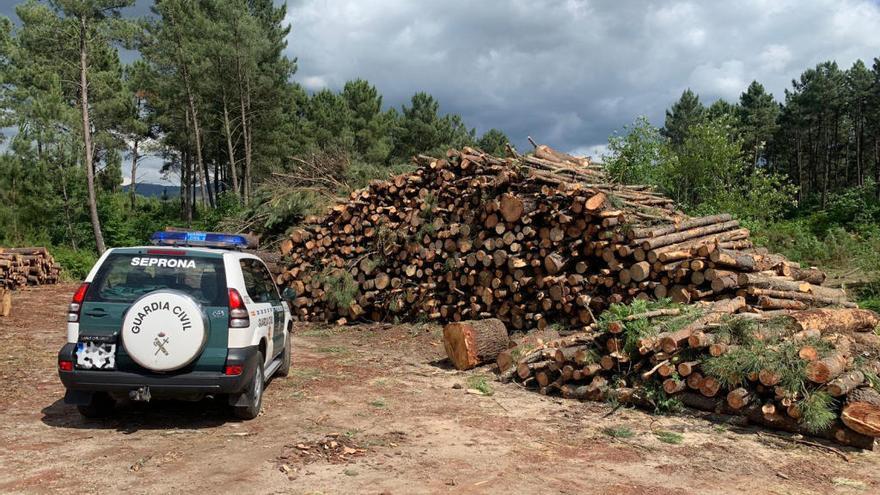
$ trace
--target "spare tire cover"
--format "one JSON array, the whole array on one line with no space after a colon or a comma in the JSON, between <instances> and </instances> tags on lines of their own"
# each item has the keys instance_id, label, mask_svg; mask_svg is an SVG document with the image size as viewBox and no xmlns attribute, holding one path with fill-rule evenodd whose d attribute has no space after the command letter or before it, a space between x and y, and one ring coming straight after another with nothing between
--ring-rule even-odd
<instances>
[{"instance_id":1,"label":"spare tire cover","mask_svg":"<svg viewBox=\"0 0 880 495\"><path fill-rule=\"evenodd\" d=\"M201 307L192 297L181 292L170 290L159 290L143 296L134 302L125 315L121 333L122 343L129 356L139 365L152 371L172 371L186 366L199 356L207 340L208 326Z\"/></svg>"}]
</instances>

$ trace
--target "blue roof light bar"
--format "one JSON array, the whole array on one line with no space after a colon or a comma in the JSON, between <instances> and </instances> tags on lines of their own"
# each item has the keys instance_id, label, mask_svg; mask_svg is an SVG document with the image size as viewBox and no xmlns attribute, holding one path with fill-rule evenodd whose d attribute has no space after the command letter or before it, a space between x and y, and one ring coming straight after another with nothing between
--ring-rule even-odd
<instances>
[{"instance_id":1,"label":"blue roof light bar","mask_svg":"<svg viewBox=\"0 0 880 495\"><path fill-rule=\"evenodd\" d=\"M150 239L152 244L162 246L193 247L201 247L225 249L243 249L248 247L251 243L247 235L239 234L234 234L207 232L191 231L160 231L154 233Z\"/></svg>"}]
</instances>

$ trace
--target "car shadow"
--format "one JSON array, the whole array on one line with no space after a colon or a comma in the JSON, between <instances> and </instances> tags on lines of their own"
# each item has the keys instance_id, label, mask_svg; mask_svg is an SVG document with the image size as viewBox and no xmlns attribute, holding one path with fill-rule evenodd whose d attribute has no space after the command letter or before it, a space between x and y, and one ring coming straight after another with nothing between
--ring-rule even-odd
<instances>
[{"instance_id":1,"label":"car shadow","mask_svg":"<svg viewBox=\"0 0 880 495\"><path fill-rule=\"evenodd\" d=\"M126 434L144 430L185 430L214 428L229 423L241 422L232 413L225 399L209 397L196 402L173 400L152 400L147 403L139 403L128 401L118 401L113 415L100 419L89 419L80 415L75 406L66 404L63 399L59 399L41 410L43 423L50 427L100 430L113 429Z\"/></svg>"}]
</instances>

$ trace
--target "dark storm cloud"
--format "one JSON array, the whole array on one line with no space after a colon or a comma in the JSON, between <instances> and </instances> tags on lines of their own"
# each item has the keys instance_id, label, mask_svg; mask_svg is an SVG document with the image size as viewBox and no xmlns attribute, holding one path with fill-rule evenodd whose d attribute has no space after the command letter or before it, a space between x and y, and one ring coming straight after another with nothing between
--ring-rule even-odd
<instances>
[{"instance_id":1,"label":"dark storm cloud","mask_svg":"<svg viewBox=\"0 0 880 495\"><path fill-rule=\"evenodd\" d=\"M362 76L378 86L390 106L406 103L414 91L425 90L440 99L442 111L459 113L481 132L492 127L503 128L521 149L528 134L566 150L586 150L605 143L609 134L642 113L661 126L664 109L689 86L709 102L721 97L734 101L753 78L765 84L778 98L801 71L824 60L835 59L846 68L857 58L869 60L880 54L880 12L876 3L858 0L705 2L593 2L574 0L515 0L511 1L301 0L289 2L288 19L293 25L287 54L300 58L297 79L309 89L340 88L346 80Z\"/></svg>"}]
</instances>

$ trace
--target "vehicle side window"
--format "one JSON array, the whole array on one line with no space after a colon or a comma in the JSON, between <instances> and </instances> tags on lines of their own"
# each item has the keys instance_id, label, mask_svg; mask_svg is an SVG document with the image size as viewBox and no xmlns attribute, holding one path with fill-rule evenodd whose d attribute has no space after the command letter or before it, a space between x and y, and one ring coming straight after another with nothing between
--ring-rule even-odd
<instances>
[{"instance_id":1,"label":"vehicle side window","mask_svg":"<svg viewBox=\"0 0 880 495\"><path fill-rule=\"evenodd\" d=\"M260 303L281 301L279 295L272 279L271 275L265 267L260 261L251 259L245 259L240 262L246 290L249 296L256 302Z\"/></svg>"},{"instance_id":2,"label":"vehicle side window","mask_svg":"<svg viewBox=\"0 0 880 495\"><path fill-rule=\"evenodd\" d=\"M247 259L245 260L241 260L240 264L245 284L245 290L252 300L259 303L268 301L268 295L265 290L265 286L259 273L254 270L251 261Z\"/></svg>"},{"instance_id":3,"label":"vehicle side window","mask_svg":"<svg viewBox=\"0 0 880 495\"><path fill-rule=\"evenodd\" d=\"M261 274L265 287L265 289L270 301L274 303L279 303L281 299L271 274L262 262L255 261L254 263Z\"/></svg>"}]
</instances>

